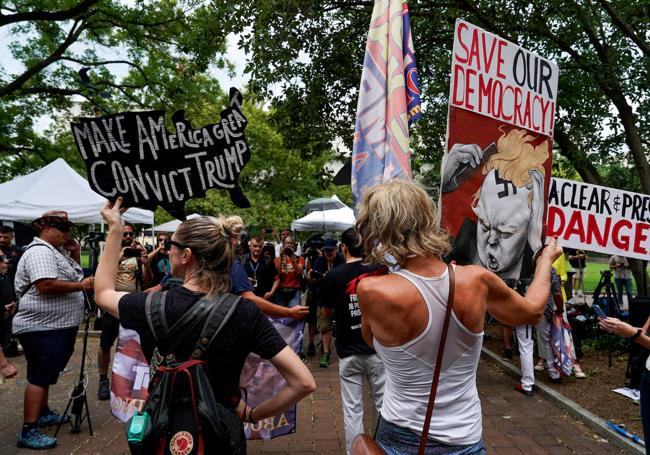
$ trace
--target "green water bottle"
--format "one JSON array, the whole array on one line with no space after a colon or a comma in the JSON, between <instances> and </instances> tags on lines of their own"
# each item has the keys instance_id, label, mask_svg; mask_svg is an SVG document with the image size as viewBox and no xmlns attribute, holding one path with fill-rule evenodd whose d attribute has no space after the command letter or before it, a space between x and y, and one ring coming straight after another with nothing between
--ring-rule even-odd
<instances>
[{"instance_id":1,"label":"green water bottle","mask_svg":"<svg viewBox=\"0 0 650 455\"><path fill-rule=\"evenodd\" d=\"M128 442L133 443L142 442L144 437L149 416L147 412L137 412L133 417L130 424L127 437Z\"/></svg>"}]
</instances>

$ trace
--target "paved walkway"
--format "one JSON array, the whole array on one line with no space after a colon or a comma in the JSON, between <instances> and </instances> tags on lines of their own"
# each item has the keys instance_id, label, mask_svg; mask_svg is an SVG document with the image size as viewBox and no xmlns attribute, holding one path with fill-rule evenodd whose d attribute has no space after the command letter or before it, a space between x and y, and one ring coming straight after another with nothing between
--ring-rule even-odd
<instances>
[{"instance_id":1,"label":"paved walkway","mask_svg":"<svg viewBox=\"0 0 650 455\"><path fill-rule=\"evenodd\" d=\"M482 360L479 369L479 388L483 409L484 440L489 453L500 454L576 453L581 454L604 454L619 453L618 449L596 435L581 423L569 416L550 402L538 396L526 397L513 391L514 380L493 364ZM269 441L250 441L248 451L250 455L263 454L308 454L319 455L344 453L344 435L336 360L328 369L320 369L315 358L308 362L318 385L316 392L299 404L297 433ZM96 401L97 371L93 366L89 371L89 396L94 437L89 436L86 425L80 434L72 434L64 427L59 435L59 446L44 453L65 454L108 454L115 455L128 453L122 424L111 416L107 403ZM21 424L25 368L24 357L14 359L21 379L0 385L0 454L6 455L33 452L15 447L15 436ZM67 402L67 394L77 377L80 359L81 340L78 340L76 352L60 382L51 389L50 406L62 411ZM98 339L89 339L89 353L94 366L98 344ZM370 407L366 406L366 430L371 433L373 417Z\"/></svg>"}]
</instances>

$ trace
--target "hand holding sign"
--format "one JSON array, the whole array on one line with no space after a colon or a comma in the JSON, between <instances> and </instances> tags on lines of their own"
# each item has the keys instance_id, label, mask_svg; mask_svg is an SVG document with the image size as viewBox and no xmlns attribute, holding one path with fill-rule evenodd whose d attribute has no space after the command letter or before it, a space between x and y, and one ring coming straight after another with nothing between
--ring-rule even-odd
<instances>
[{"instance_id":1,"label":"hand holding sign","mask_svg":"<svg viewBox=\"0 0 650 455\"><path fill-rule=\"evenodd\" d=\"M234 203L240 207L250 207L249 203L238 184L238 178L243 168L250 159L250 151L244 135L247 121L242 111L242 97L239 91L231 88L229 106L221 113L219 122L196 129L185 119L183 110L175 111L171 118L177 132L170 134L165 125L165 110L119 113L97 118L84 118L71 125L77 147L87 166L89 181L92 189L113 201L120 195L123 199L123 207L139 207L154 210L159 204L174 216L185 218L184 203L191 198L203 197L208 189L219 188L228 190Z\"/></svg>"}]
</instances>

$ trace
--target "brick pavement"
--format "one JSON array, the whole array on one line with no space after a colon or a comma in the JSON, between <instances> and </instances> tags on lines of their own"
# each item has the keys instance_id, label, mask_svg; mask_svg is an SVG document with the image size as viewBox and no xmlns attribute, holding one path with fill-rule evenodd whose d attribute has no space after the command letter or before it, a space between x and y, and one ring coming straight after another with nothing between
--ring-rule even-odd
<instances>
[{"instance_id":1,"label":"brick pavement","mask_svg":"<svg viewBox=\"0 0 650 455\"><path fill-rule=\"evenodd\" d=\"M580 422L569 416L549 401L538 396L526 397L513 391L514 380L493 364L482 361L479 370L479 388L483 409L484 440L489 453L499 454L576 453L604 454L619 453L618 449L596 435ZM252 455L278 454L344 454L344 434L336 360L328 369L319 369L317 359L310 360L309 364L319 388L298 405L298 425L296 434L267 441L250 441L248 453ZM90 437L86 425L80 434L72 435L64 428L59 435L59 446L45 453L62 454L108 454L115 455L128 453L121 423L111 416L107 404L96 400L97 382L97 371L94 367L98 343L98 339L89 339L89 351L93 367L89 368L89 401L95 437ZM0 455L32 453L15 447L15 436L21 424L25 369L24 358L14 358L21 379L0 385ZM80 362L81 340L78 340L76 352L60 382L51 389L51 407L62 411L67 402L67 394L76 378ZM371 433L373 418L370 401L366 396L366 430Z\"/></svg>"}]
</instances>

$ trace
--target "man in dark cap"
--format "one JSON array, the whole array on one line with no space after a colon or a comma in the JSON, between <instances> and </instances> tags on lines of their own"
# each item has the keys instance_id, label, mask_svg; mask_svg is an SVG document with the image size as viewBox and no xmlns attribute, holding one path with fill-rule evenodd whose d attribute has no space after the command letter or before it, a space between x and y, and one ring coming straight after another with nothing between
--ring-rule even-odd
<instances>
[{"instance_id":1,"label":"man in dark cap","mask_svg":"<svg viewBox=\"0 0 650 455\"><path fill-rule=\"evenodd\" d=\"M323 308L322 295L322 287L324 278L330 270L339 265L345 263L345 259L338 252L337 246L338 244L337 240L333 238L325 238L323 241L322 252L322 256L317 258L311 271L309 278L314 283L317 290L318 314L317 315L317 328L321 335L321 345L322 351L319 364L321 368L326 368L329 366L331 351L332 327L331 314L328 308Z\"/></svg>"},{"instance_id":2,"label":"man in dark cap","mask_svg":"<svg viewBox=\"0 0 650 455\"><path fill-rule=\"evenodd\" d=\"M79 244L68 236L72 225L65 211L49 211L32 223L37 235L26 249L17 265L15 288L19 304L13 323L14 333L22 344L27 364L27 385L24 396L24 421L16 446L34 449L48 449L57 445L57 440L40 432L40 427L55 425L64 420L62 416L48 407L48 394L50 385L55 384L61 371L65 368L73 352L77 331L84 314L84 299L82 291L91 291L93 284L93 277L83 279L83 271L79 264Z\"/></svg>"}]
</instances>

